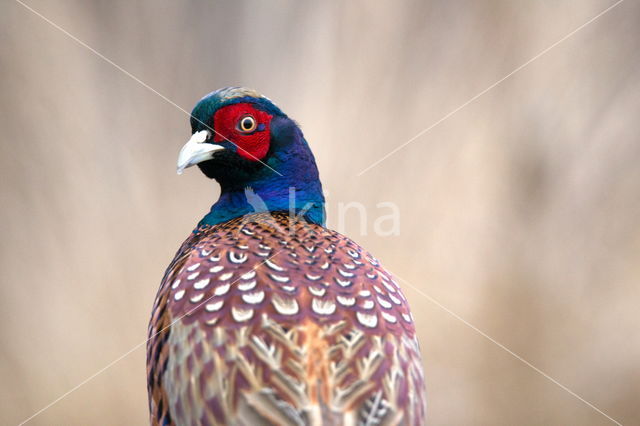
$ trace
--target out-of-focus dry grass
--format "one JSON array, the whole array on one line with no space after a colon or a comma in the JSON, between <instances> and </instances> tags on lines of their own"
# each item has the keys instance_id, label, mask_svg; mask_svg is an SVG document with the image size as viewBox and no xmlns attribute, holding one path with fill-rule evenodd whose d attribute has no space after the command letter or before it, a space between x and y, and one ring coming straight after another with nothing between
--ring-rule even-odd
<instances>
[{"instance_id":1,"label":"out-of-focus dry grass","mask_svg":"<svg viewBox=\"0 0 640 426\"><path fill-rule=\"evenodd\" d=\"M640 319L640 92L639 5L631 0L623 3L362 176L355 174L463 103L613 3L601 0L546 2L477 1L312 3L308 2L95 2L30 0L30 5L189 111L202 94L225 85L245 85L259 89L300 122L316 154L329 198L330 224L335 227L336 203L354 200L365 204L374 218L378 201L393 201L401 208L401 236L360 235L356 220L348 220L346 232L379 256L387 267L624 424L635 424L640 416ZM175 154L189 133L188 117L13 1L0 4L1 253L0 322L0 424L17 424L145 339L147 320L160 276L179 244L216 197L217 187L193 169L180 178L174 173ZM608 420L429 301L415 289L405 285L419 328L429 390L429 421L435 425L480 424L609 424ZM143 346L29 422L33 424L144 424L147 418Z\"/></svg>"}]
</instances>

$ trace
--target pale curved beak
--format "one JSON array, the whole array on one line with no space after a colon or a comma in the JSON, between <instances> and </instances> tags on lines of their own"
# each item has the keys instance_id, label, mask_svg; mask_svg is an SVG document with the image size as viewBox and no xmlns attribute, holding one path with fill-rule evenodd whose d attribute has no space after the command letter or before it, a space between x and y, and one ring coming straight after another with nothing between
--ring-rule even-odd
<instances>
[{"instance_id":1,"label":"pale curved beak","mask_svg":"<svg viewBox=\"0 0 640 426\"><path fill-rule=\"evenodd\" d=\"M222 146L210 143L206 143L211 137L211 132L208 130L203 130L193 134L187 143L181 149L178 157L177 166L177 174L182 174L185 169L204 161L211 159L214 152L224 149Z\"/></svg>"}]
</instances>

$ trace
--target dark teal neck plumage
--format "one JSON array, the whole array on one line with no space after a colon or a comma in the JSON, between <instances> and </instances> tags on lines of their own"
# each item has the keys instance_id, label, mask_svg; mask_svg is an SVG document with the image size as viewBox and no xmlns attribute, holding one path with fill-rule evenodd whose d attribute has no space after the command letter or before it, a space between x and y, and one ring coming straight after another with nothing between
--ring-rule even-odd
<instances>
[{"instance_id":1,"label":"dark teal neck plumage","mask_svg":"<svg viewBox=\"0 0 640 426\"><path fill-rule=\"evenodd\" d=\"M281 211L291 212L309 222L325 226L324 198L315 159L301 131L293 121L285 117L274 117L271 126L271 151L264 160L267 166L262 166L259 172L242 182L219 181L221 188L220 198L212 207L209 213L199 222L198 227L217 224L252 213L268 211L270 212Z\"/></svg>"}]
</instances>

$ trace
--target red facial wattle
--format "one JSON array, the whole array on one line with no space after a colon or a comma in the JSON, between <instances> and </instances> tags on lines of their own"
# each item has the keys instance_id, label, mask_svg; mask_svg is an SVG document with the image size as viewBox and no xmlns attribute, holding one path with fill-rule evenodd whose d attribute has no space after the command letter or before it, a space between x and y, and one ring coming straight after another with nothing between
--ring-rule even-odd
<instances>
[{"instance_id":1,"label":"red facial wattle","mask_svg":"<svg viewBox=\"0 0 640 426\"><path fill-rule=\"evenodd\" d=\"M252 105L248 103L239 103L226 106L218 109L214 115L214 126L215 132L213 141L219 143L228 140L237 146L237 153L244 158L249 160L256 161L263 159L266 155L269 149L270 141L270 123L272 116L266 112L257 109ZM256 126L255 130L249 131L242 131L241 120L246 117L251 117L256 121Z\"/></svg>"}]
</instances>

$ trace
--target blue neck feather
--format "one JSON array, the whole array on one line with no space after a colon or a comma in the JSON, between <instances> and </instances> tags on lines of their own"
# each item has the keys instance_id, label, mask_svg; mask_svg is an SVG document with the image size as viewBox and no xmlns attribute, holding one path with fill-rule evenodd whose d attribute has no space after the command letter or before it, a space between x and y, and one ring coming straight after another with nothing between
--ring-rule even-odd
<instances>
[{"instance_id":1,"label":"blue neck feather","mask_svg":"<svg viewBox=\"0 0 640 426\"><path fill-rule=\"evenodd\" d=\"M234 179L218 179L221 186L221 194L219 199L212 207L209 213L199 222L198 227L218 224L250 213L283 211L292 212L310 222L325 226L324 198L315 159L302 133L295 123L285 116L275 116L271 124L271 150L263 160L272 170L265 166L241 181Z\"/></svg>"}]
</instances>

